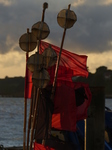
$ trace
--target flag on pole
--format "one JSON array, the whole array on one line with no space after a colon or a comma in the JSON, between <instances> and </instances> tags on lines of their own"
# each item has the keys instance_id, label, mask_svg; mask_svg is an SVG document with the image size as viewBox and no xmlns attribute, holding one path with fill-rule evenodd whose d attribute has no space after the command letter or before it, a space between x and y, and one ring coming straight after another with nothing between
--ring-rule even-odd
<instances>
[{"instance_id":1,"label":"flag on pole","mask_svg":"<svg viewBox=\"0 0 112 150\"><path fill-rule=\"evenodd\" d=\"M78 120L82 120L87 118L87 108L89 107L91 100L92 96L90 91L89 86L88 84L80 83L76 83L78 82L73 83L67 82L69 83L63 84L61 85L56 87L56 90L54 100L54 111L52 117L52 127L53 127L60 130L74 131L75 133L76 129L76 123Z\"/></svg>"},{"instance_id":2,"label":"flag on pole","mask_svg":"<svg viewBox=\"0 0 112 150\"><path fill-rule=\"evenodd\" d=\"M73 82L72 79L73 76L79 76L88 77L88 71L86 65L87 60L87 56L83 55L78 55L63 49L62 52L59 67L57 79L55 95L54 100L54 109L52 117L52 128L59 129L59 130L76 131L76 122L83 119L87 118L87 109L91 101L91 93L88 84ZM32 74L28 69L26 64L26 68L25 85L26 83L25 96L27 98L31 98L32 84ZM54 79L55 69L55 65L49 68L48 67L48 71L50 76L50 80L49 85L52 85ZM44 146L38 143L34 143L34 150L54 150L54 149L47 146ZM49 47L49 43L48 43L41 41L40 47L40 51L42 54L44 50ZM60 48L56 46L50 44L51 46L57 54L58 57L60 49ZM42 118L46 118L45 117L40 116L42 121ZM26 61L27 64L28 55ZM42 128L40 131L44 131ZM39 125L42 127L44 126Z\"/></svg>"},{"instance_id":3,"label":"flag on pole","mask_svg":"<svg viewBox=\"0 0 112 150\"><path fill-rule=\"evenodd\" d=\"M34 145L34 150L56 150L53 148L48 147L50 146L45 146L41 144L35 142Z\"/></svg>"},{"instance_id":4,"label":"flag on pole","mask_svg":"<svg viewBox=\"0 0 112 150\"><path fill-rule=\"evenodd\" d=\"M65 80L66 77L66 80L72 80L72 77L75 76L79 76L88 77L88 72L86 64L87 62L87 56L85 55L79 55L63 49L61 55L61 57L59 65L58 75L57 80L59 79L61 80ZM42 54L44 50L50 46L51 46L51 47L57 54L57 56L59 56L60 48L54 45L47 43L43 41L41 41L40 47L40 51ZM48 70L50 74L51 80L53 80L51 79L55 77L54 76L55 66L51 67Z\"/></svg>"},{"instance_id":5,"label":"flag on pole","mask_svg":"<svg viewBox=\"0 0 112 150\"><path fill-rule=\"evenodd\" d=\"M58 80L60 84L60 82L64 83L64 81L71 81L72 83L72 77L77 76L89 77L88 76L88 71L86 66L87 60L87 56L85 55L78 55L76 54L63 49L62 51L61 58L59 66L57 81L58 83ZM27 65L26 66L26 70L25 81L25 97L27 98L31 98L32 81L32 73L28 70ZM43 53L44 50L49 47L50 44L51 46L57 54L58 57L60 49L60 48L54 45L47 43L43 41L41 41L40 46L40 53ZM50 80L49 84L52 84L54 79L55 68L55 64L54 66L48 68L48 71L50 76ZM28 56L26 56L26 64L28 63L27 62Z\"/></svg>"},{"instance_id":6,"label":"flag on pole","mask_svg":"<svg viewBox=\"0 0 112 150\"><path fill-rule=\"evenodd\" d=\"M25 87L24 94L24 98L31 98L32 86L32 74L27 67L28 53L26 53L26 65L25 78Z\"/></svg>"},{"instance_id":7,"label":"flag on pole","mask_svg":"<svg viewBox=\"0 0 112 150\"><path fill-rule=\"evenodd\" d=\"M76 75L88 77L88 73L86 65L87 57L88 56L82 55L78 55L65 50L62 51L61 59L59 67L57 82L57 86L56 84L57 89L55 95L55 104L53 117L52 124L53 127L55 123L55 127L59 128L57 129L62 129L64 125L60 124L59 126L59 123L64 121L66 117L64 119L64 116L68 116L69 120L72 118L77 119L73 121L75 122L74 123L79 120L84 119L87 117L87 109L90 103L91 99L91 93L88 85L83 83L73 83L71 79L72 76L78 76ZM32 74L28 69L26 64L25 86L25 98L31 98L32 84ZM88 100L83 100L83 104L78 106L76 102L79 101L80 97L77 93L80 92L80 88L83 87L88 98ZM50 83L48 84L52 84L53 83L55 68L55 64L54 66L49 68L48 71L50 75ZM41 54L49 45L50 44L42 41L41 41L40 48ZM56 46L52 45L51 46L55 51L57 54L58 56L60 48ZM26 54L26 63L27 65L28 54ZM69 130L72 130L72 123L70 128L69 126ZM65 128L64 126L64 129L67 129L67 125L69 125L67 123ZM55 122L56 119L54 118L58 118L58 122ZM74 125L73 123L73 130L75 130ZM78 90L77 89L75 93L74 90L79 88L79 90ZM62 115L63 117L63 121L61 119ZM72 109L70 108L72 105ZM59 112L58 114L58 110L60 110ZM75 114L76 116L72 116ZM72 113L71 114L71 115L68 114ZM71 117L71 118L69 117L70 115ZM70 121L66 122L68 123ZM60 102L60 107L59 105ZM74 113L71 112L73 111ZM66 104L66 108L65 106Z\"/></svg>"}]
</instances>

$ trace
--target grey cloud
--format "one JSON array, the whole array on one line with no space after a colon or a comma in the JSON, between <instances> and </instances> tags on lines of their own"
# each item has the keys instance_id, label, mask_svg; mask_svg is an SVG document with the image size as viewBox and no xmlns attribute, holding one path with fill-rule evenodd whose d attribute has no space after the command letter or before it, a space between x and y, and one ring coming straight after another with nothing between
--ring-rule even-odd
<instances>
[{"instance_id":1,"label":"grey cloud","mask_svg":"<svg viewBox=\"0 0 112 150\"><path fill-rule=\"evenodd\" d=\"M110 50L112 47L109 47L107 42L112 40L112 27L111 29L112 23L111 19L112 9L112 5L107 7L102 6L88 7L89 6L81 7L77 8L78 23L77 24L76 29L77 27L76 34L74 37L75 43L76 45L77 43L80 48L84 50L88 52L102 52L106 50Z\"/></svg>"},{"instance_id":2,"label":"grey cloud","mask_svg":"<svg viewBox=\"0 0 112 150\"><path fill-rule=\"evenodd\" d=\"M80 52L102 52L106 50L110 50L112 47L107 43L112 40L112 22L111 18L112 10L112 5L107 6L101 5L86 5L89 3L87 3L80 6L75 7L71 6L71 9L74 10L77 16L77 21L72 28L67 30L64 44L64 48L66 49L70 49L73 51L78 52L80 49ZM19 41L20 36L26 32L27 28L31 28L34 23L41 20L43 2L38 0L38 4L36 0L20 0L8 7L1 5L0 6L0 26L1 30L0 31L0 53L6 53L10 51L10 50L13 46L14 42L19 42L18 39ZM50 35L48 36L48 40L49 40L54 44L60 46L63 32L63 29L58 25L57 20L57 15L60 10L64 8L67 8L68 2L63 2L58 1L54 2L48 0L49 7L46 11L45 16L45 21L48 25L50 29ZM6 43L8 35L9 36L13 42L8 47ZM17 51L20 50L18 45ZM73 1L70 2L73 3Z\"/></svg>"}]
</instances>

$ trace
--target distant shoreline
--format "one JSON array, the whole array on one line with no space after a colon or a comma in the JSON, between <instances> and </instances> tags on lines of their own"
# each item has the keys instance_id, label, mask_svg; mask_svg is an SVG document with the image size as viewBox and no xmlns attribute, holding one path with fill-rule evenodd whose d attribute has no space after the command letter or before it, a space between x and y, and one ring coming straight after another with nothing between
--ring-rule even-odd
<instances>
[{"instance_id":1,"label":"distant shoreline","mask_svg":"<svg viewBox=\"0 0 112 150\"><path fill-rule=\"evenodd\" d=\"M0 95L0 98L25 98L21 96L5 96L7 95L3 96Z\"/></svg>"},{"instance_id":2,"label":"distant shoreline","mask_svg":"<svg viewBox=\"0 0 112 150\"><path fill-rule=\"evenodd\" d=\"M112 95L107 95L106 94L105 99L112 99Z\"/></svg>"}]
</instances>

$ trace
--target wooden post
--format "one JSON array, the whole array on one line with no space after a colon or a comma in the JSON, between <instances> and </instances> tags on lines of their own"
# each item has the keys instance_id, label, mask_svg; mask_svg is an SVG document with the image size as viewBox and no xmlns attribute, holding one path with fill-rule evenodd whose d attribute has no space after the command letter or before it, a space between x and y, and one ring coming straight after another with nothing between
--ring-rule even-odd
<instances>
[{"instance_id":1,"label":"wooden post","mask_svg":"<svg viewBox=\"0 0 112 150\"><path fill-rule=\"evenodd\" d=\"M39 95L39 87L37 90L36 100L35 104L34 113L32 125L31 130L31 134L30 147L29 146L30 149L28 150L32 150L32 146L34 133L34 129L36 120L36 115L38 103Z\"/></svg>"},{"instance_id":2,"label":"wooden post","mask_svg":"<svg viewBox=\"0 0 112 150\"><path fill-rule=\"evenodd\" d=\"M24 129L23 138L23 150L26 150L26 131L27 117L27 100L26 96L27 98L26 94L27 82L26 77L28 72L27 71L27 65L26 63L26 68L25 77L25 88L24 89L25 93L24 98L25 96L24 101L24 127L23 131ZM29 53L28 53L30 49L30 43L29 41L28 47L26 54L26 61L27 63L27 58L28 60ZM29 37L29 40L30 42L29 29L28 27L27 29L27 33Z\"/></svg>"},{"instance_id":3,"label":"wooden post","mask_svg":"<svg viewBox=\"0 0 112 150\"><path fill-rule=\"evenodd\" d=\"M87 128L86 137L86 150L104 150L104 139L105 123L105 94L104 87L94 87L90 88L91 90L92 96L92 100L89 108L88 109L88 115L86 127L87 127L86 130Z\"/></svg>"},{"instance_id":4,"label":"wooden post","mask_svg":"<svg viewBox=\"0 0 112 150\"><path fill-rule=\"evenodd\" d=\"M24 101L24 127L23 131L24 129L23 140L23 150L27 149L26 148L26 125L27 111L27 98L25 98Z\"/></svg>"},{"instance_id":5,"label":"wooden post","mask_svg":"<svg viewBox=\"0 0 112 150\"><path fill-rule=\"evenodd\" d=\"M88 119L84 119L84 150L86 150L86 135L87 131L86 127L88 126L86 126L87 122L86 124L87 120Z\"/></svg>"},{"instance_id":6,"label":"wooden post","mask_svg":"<svg viewBox=\"0 0 112 150\"><path fill-rule=\"evenodd\" d=\"M30 134L31 124L33 114L32 113L32 109L35 109L33 107L33 103L34 103L36 98L35 97L36 93L36 89L34 85L32 88L32 95L30 105L30 111L29 115L28 126L27 139L27 149L26 150L30 149L29 148L29 138Z\"/></svg>"},{"instance_id":7,"label":"wooden post","mask_svg":"<svg viewBox=\"0 0 112 150\"><path fill-rule=\"evenodd\" d=\"M24 127L23 131L24 129L23 138L23 150L27 149L26 148L26 131L27 117L27 104L26 91L25 93L24 98L25 96L24 101ZM30 48L30 43L29 43L27 52L26 53L26 61L27 61L29 53L28 52ZM25 86L24 90L25 92L27 87L27 83L26 78L25 79ZM27 64L26 66L26 70L25 74L25 78L27 74L28 73L27 70ZM27 28L27 34L29 35L29 28ZM29 37L29 38L30 38L31 37Z\"/></svg>"}]
</instances>

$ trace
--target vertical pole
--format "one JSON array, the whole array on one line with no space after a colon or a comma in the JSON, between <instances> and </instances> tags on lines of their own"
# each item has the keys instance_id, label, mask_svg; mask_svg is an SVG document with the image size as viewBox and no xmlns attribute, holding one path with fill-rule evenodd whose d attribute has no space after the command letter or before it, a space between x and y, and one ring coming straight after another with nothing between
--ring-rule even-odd
<instances>
[{"instance_id":1,"label":"vertical pole","mask_svg":"<svg viewBox=\"0 0 112 150\"><path fill-rule=\"evenodd\" d=\"M24 134L23 134L23 150L25 150L26 144L25 144L26 143L26 118L27 118L27 96L26 96L26 86L27 86L27 79L26 79L27 78L27 74L28 72L27 72L27 68L26 68L26 75L25 75L25 90L24 91L25 91L25 95L24 95ZM28 52L26 53L26 60L28 58ZM27 66L26 66L27 67Z\"/></svg>"},{"instance_id":2,"label":"vertical pole","mask_svg":"<svg viewBox=\"0 0 112 150\"><path fill-rule=\"evenodd\" d=\"M55 74L53 83L53 87L55 87L56 82L57 78L59 65L61 57L61 54L64 42L66 32L66 28L65 27L63 34L61 45L59 54L56 65Z\"/></svg>"},{"instance_id":3,"label":"vertical pole","mask_svg":"<svg viewBox=\"0 0 112 150\"><path fill-rule=\"evenodd\" d=\"M57 59L55 71L53 84L51 94L51 98L50 96L51 100L52 102L54 100L54 96L56 85L57 78L59 66L60 61L61 57L61 55L63 47L65 37L67 28L66 27L66 23L65 21L65 26L62 38L60 49L59 55ZM49 126L49 134L51 131L51 124L52 114L49 113L49 121L50 119ZM70 10L70 5L68 5L68 10ZM66 16L67 18L68 13L67 11Z\"/></svg>"},{"instance_id":4,"label":"vertical pole","mask_svg":"<svg viewBox=\"0 0 112 150\"><path fill-rule=\"evenodd\" d=\"M33 140L34 130L36 119L36 115L38 102L39 96L39 87L37 90L36 103L35 104L34 113L33 120L31 130L31 137L30 146L30 150L32 150L32 146Z\"/></svg>"},{"instance_id":5,"label":"vertical pole","mask_svg":"<svg viewBox=\"0 0 112 150\"><path fill-rule=\"evenodd\" d=\"M104 150L104 139L105 123L105 94L104 87L94 87L90 88L91 90L92 96L92 100L90 105L88 109L87 128L87 140L86 142L87 150Z\"/></svg>"},{"instance_id":6,"label":"vertical pole","mask_svg":"<svg viewBox=\"0 0 112 150\"><path fill-rule=\"evenodd\" d=\"M29 138L31 126L32 116L33 103L35 102L35 93L36 95L35 90L36 90L34 86L32 88L32 96L30 106L30 111L29 115L28 126L27 139L27 150L29 149Z\"/></svg>"},{"instance_id":7,"label":"vertical pole","mask_svg":"<svg viewBox=\"0 0 112 150\"><path fill-rule=\"evenodd\" d=\"M86 134L87 128L86 119L84 119L84 150L86 150Z\"/></svg>"},{"instance_id":8,"label":"vertical pole","mask_svg":"<svg viewBox=\"0 0 112 150\"><path fill-rule=\"evenodd\" d=\"M27 113L27 97L26 92L27 94L26 90L27 86L27 79L28 73L27 66L26 64L26 68L25 79L25 90L24 88L25 93L24 98L25 96L24 101L24 129L23 142L23 150L27 149L26 148L26 127ZM26 61L27 63L28 56L28 52L30 48L30 35L29 37L28 50L26 54ZM27 34L29 34L29 28L27 28Z\"/></svg>"},{"instance_id":9,"label":"vertical pole","mask_svg":"<svg viewBox=\"0 0 112 150\"><path fill-rule=\"evenodd\" d=\"M23 145L23 150L25 150L25 149L26 143L25 145L26 141L26 122L27 110L27 98L25 98L24 101L24 132Z\"/></svg>"},{"instance_id":10,"label":"vertical pole","mask_svg":"<svg viewBox=\"0 0 112 150\"><path fill-rule=\"evenodd\" d=\"M53 84L52 92L51 99L55 98L52 96L54 96L54 92L56 84L58 72L59 65L61 57L62 50L63 46L66 33L66 28L67 30L66 26L66 22L65 21L65 26L62 38L60 49L59 55L57 60L55 72ZM70 10L70 5L68 5L68 10ZM67 17L67 14L66 15Z\"/></svg>"}]
</instances>

